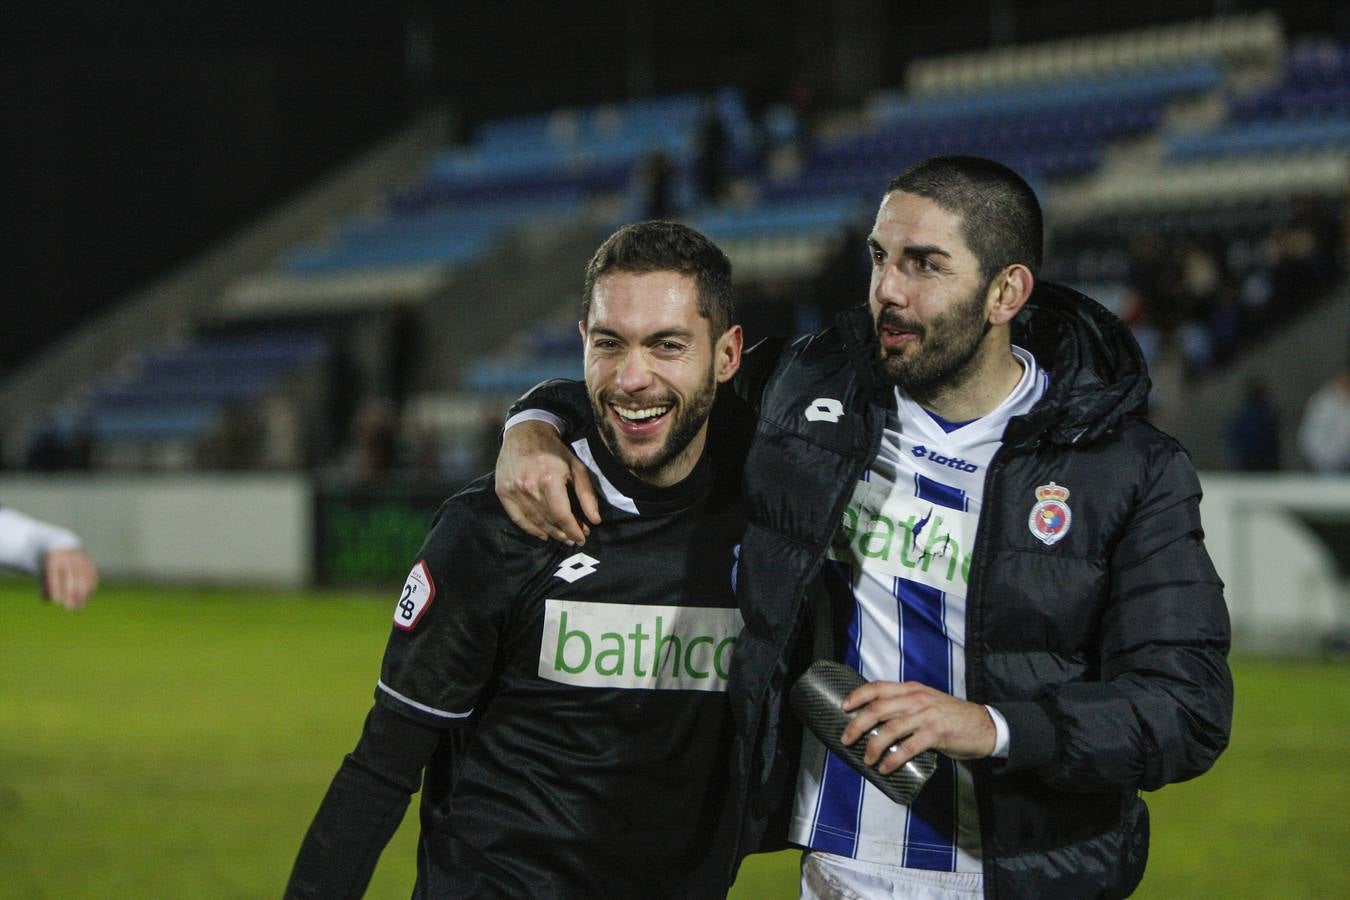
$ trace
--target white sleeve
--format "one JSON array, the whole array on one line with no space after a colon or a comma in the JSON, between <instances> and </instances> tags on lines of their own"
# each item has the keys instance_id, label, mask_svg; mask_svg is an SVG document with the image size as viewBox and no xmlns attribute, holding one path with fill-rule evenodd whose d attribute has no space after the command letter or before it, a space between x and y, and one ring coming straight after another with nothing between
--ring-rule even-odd
<instances>
[{"instance_id":1,"label":"white sleeve","mask_svg":"<svg viewBox=\"0 0 1350 900\"><path fill-rule=\"evenodd\" d=\"M985 706L993 722L996 730L996 741L994 749L990 754L991 758L1005 759L1009 756L1010 738L1010 729L1004 716L992 706Z\"/></svg>"},{"instance_id":2,"label":"white sleeve","mask_svg":"<svg viewBox=\"0 0 1350 900\"><path fill-rule=\"evenodd\" d=\"M40 571L43 557L51 550L80 548L81 543L78 537L67 529L41 522L8 507L0 507L0 565L20 569L36 576Z\"/></svg>"},{"instance_id":3,"label":"white sleeve","mask_svg":"<svg viewBox=\"0 0 1350 900\"><path fill-rule=\"evenodd\" d=\"M540 421L552 425L561 435L564 430L564 424L561 418L547 411L540 409L527 409L508 418L503 427L503 433L516 425L529 421Z\"/></svg>"}]
</instances>

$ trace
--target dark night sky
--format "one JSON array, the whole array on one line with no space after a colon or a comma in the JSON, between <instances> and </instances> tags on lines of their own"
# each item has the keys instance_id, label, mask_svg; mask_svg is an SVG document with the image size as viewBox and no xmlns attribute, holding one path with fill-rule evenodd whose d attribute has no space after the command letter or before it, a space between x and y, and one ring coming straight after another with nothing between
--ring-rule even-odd
<instances>
[{"instance_id":1,"label":"dark night sky","mask_svg":"<svg viewBox=\"0 0 1350 900\"><path fill-rule=\"evenodd\" d=\"M402 119L401 30L389 16L361 16L355 4L331 3L293 4L294 18L270 14L264 3L242 13L164 3L138 3L132 13L119 4L59 2L7 5L0 34L0 82L6 85L1 127L7 142L3 255L8 326L0 342L0 370L121 294L188 256ZM329 28L313 27L327 9Z\"/></svg>"}]
</instances>

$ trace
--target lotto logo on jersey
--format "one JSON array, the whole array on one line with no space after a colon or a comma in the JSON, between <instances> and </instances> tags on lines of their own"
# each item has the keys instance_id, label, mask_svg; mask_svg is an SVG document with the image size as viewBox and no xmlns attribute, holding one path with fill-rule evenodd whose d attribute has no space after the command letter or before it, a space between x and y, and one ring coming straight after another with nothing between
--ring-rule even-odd
<instances>
[{"instance_id":1,"label":"lotto logo on jersey","mask_svg":"<svg viewBox=\"0 0 1350 900\"><path fill-rule=\"evenodd\" d=\"M547 599L538 674L547 680L576 686L627 689L725 691L732 652L742 624L739 609L635 605Z\"/></svg>"},{"instance_id":2,"label":"lotto logo on jersey","mask_svg":"<svg viewBox=\"0 0 1350 900\"><path fill-rule=\"evenodd\" d=\"M415 626L434 598L436 592L434 583L424 561L418 561L409 574L396 605L393 618L394 626L404 630L411 630Z\"/></svg>"},{"instance_id":3,"label":"lotto logo on jersey","mask_svg":"<svg viewBox=\"0 0 1350 900\"><path fill-rule=\"evenodd\" d=\"M977 472L979 467L959 457L948 457L929 449L922 445L917 445L910 451L915 457L928 460L937 466L943 466L960 471L970 473Z\"/></svg>"}]
</instances>

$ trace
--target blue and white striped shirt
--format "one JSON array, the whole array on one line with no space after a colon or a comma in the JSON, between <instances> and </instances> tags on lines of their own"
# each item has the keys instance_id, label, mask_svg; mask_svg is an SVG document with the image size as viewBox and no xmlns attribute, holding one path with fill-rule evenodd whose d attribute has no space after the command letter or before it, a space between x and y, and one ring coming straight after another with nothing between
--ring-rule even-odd
<instances>
[{"instance_id":1,"label":"blue and white striped shirt","mask_svg":"<svg viewBox=\"0 0 1350 900\"><path fill-rule=\"evenodd\" d=\"M1010 418L1027 413L1043 395L1049 379L1027 351L1012 348L1024 369L1020 382L1000 406L980 419L960 424L938 420L897 388L897 408L888 418L880 451L857 483L826 561L823 578L834 603L853 609L845 634L835 634L837 659L857 669L867 680L918 681L964 699L966 591L987 470ZM946 872L981 872L978 816L970 771L966 765L940 754L938 770L910 807L894 803L807 734L795 800L791 839L802 846L857 860Z\"/></svg>"}]
</instances>

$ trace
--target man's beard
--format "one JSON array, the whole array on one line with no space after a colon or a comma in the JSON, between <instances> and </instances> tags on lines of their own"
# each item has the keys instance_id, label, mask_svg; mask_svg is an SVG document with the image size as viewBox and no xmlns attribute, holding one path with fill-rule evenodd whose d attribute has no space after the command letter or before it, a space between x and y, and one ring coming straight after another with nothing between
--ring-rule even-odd
<instances>
[{"instance_id":1,"label":"man's beard","mask_svg":"<svg viewBox=\"0 0 1350 900\"><path fill-rule=\"evenodd\" d=\"M909 319L893 308L883 308L874 324L879 337L883 326L888 326L917 334L919 341L904 352L891 352L882 347L879 365L883 382L899 387L915 399L932 396L936 391L960 385L966 377L984 337L992 327L983 306L986 287L982 287L968 298L956 304L925 326Z\"/></svg>"},{"instance_id":2,"label":"man's beard","mask_svg":"<svg viewBox=\"0 0 1350 900\"><path fill-rule=\"evenodd\" d=\"M613 395L592 396L593 417L599 423L601 436L612 455L627 469L642 480L652 482L684 452L708 418L716 397L716 381L710 370L708 381L695 393L689 396L687 403L679 403L670 398L672 408L668 415L673 417L664 444L640 458L628 454L608 414L608 404L616 399ZM640 402L647 404L666 401L643 397Z\"/></svg>"}]
</instances>

